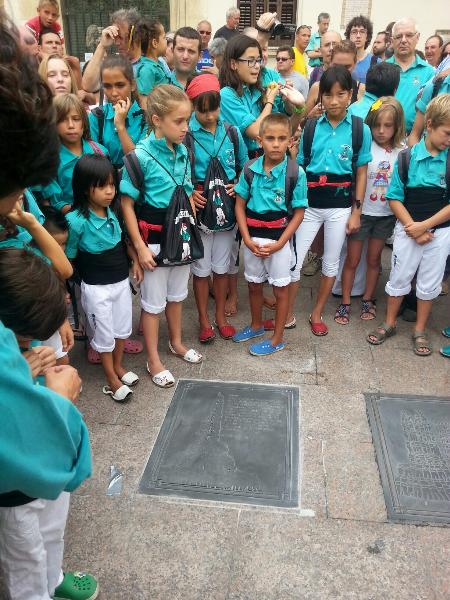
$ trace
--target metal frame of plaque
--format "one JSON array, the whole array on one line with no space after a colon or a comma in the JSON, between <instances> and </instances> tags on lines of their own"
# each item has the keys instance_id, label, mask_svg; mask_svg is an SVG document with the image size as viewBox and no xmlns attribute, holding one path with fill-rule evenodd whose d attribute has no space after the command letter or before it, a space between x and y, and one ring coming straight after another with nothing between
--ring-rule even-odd
<instances>
[{"instance_id":1,"label":"metal frame of plaque","mask_svg":"<svg viewBox=\"0 0 450 600\"><path fill-rule=\"evenodd\" d=\"M198 499L283 507L297 507L299 484L299 391L296 387L216 381L180 379L171 403L139 484L139 492L152 495L171 495Z\"/></svg>"},{"instance_id":2,"label":"metal frame of plaque","mask_svg":"<svg viewBox=\"0 0 450 600\"><path fill-rule=\"evenodd\" d=\"M450 398L394 394L365 394L367 414L372 434L386 506L389 521L400 523L422 523L450 524Z\"/></svg>"}]
</instances>

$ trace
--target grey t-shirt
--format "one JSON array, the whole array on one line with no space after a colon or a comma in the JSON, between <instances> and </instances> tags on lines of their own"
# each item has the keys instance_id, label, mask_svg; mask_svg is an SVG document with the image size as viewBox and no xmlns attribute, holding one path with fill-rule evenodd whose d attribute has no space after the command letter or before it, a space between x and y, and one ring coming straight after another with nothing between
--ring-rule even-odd
<instances>
[{"instance_id":1,"label":"grey t-shirt","mask_svg":"<svg viewBox=\"0 0 450 600\"><path fill-rule=\"evenodd\" d=\"M295 71L291 71L286 77L282 76L283 80L291 81L294 88L301 93L302 93L306 101L309 90L309 86L308 81L304 76Z\"/></svg>"}]
</instances>

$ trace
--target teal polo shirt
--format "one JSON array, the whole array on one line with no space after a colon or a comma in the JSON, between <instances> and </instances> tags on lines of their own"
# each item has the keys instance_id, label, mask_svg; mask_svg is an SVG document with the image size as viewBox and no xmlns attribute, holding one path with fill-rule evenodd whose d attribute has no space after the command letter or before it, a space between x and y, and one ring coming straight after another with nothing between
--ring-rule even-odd
<instances>
[{"instance_id":1,"label":"teal polo shirt","mask_svg":"<svg viewBox=\"0 0 450 600\"><path fill-rule=\"evenodd\" d=\"M434 75L428 82L423 89L416 102L416 107L421 113L425 113L428 105L432 98L433 89L434 85ZM438 95L446 93L450 93L450 73L443 80L437 94Z\"/></svg>"},{"instance_id":2,"label":"teal polo shirt","mask_svg":"<svg viewBox=\"0 0 450 600\"><path fill-rule=\"evenodd\" d=\"M445 180L448 149L443 150L433 157L426 147L425 140L422 138L411 150L411 158L408 172L407 187L439 187L446 188L446 182ZM398 161L396 161L394 167L390 184L386 195L387 199L394 200L404 201L405 197L405 187L400 178L398 171Z\"/></svg>"},{"instance_id":3,"label":"teal polo shirt","mask_svg":"<svg viewBox=\"0 0 450 600\"><path fill-rule=\"evenodd\" d=\"M148 95L152 90L157 85L170 83L170 79L166 74L163 67L159 62L147 57L142 56L136 69L135 73L135 77L138 93L142 95Z\"/></svg>"},{"instance_id":4,"label":"teal polo shirt","mask_svg":"<svg viewBox=\"0 0 450 600\"><path fill-rule=\"evenodd\" d=\"M354 103L349 106L347 114L361 117L364 121L369 112L372 105L379 98L372 93L365 92L362 98L358 101Z\"/></svg>"},{"instance_id":5,"label":"teal polo shirt","mask_svg":"<svg viewBox=\"0 0 450 600\"><path fill-rule=\"evenodd\" d=\"M397 62L394 56L386 60L386 63L395 64L401 67L400 81L399 86L395 94L395 96L402 106L405 114L405 124L407 133L411 132L415 118L415 107L416 99L421 87L425 85L434 74L435 71L433 67L416 55L415 59L406 70L402 70L401 66Z\"/></svg>"},{"instance_id":6,"label":"teal polo shirt","mask_svg":"<svg viewBox=\"0 0 450 600\"><path fill-rule=\"evenodd\" d=\"M352 174L352 127L351 116L347 113L334 129L325 114L318 118L311 149L311 161L307 168L307 172L315 175L330 174L341 175ZM371 143L372 139L369 127L363 123L363 139L356 166L363 166L371 161ZM302 165L304 161L303 148L303 137L297 158L297 162Z\"/></svg>"},{"instance_id":7,"label":"teal polo shirt","mask_svg":"<svg viewBox=\"0 0 450 600\"><path fill-rule=\"evenodd\" d=\"M242 170L244 164L248 159L248 155L247 148L240 132L236 127L239 144L239 155L235 157L234 147L230 138L225 129L224 122L220 119L218 120L215 134L205 130L200 124L197 119L194 112L191 117L189 127L191 133L194 139L195 169L195 177L198 182L203 182L212 156L217 156L226 174L229 181L233 181L237 176L235 170L236 157L239 167L239 171Z\"/></svg>"},{"instance_id":8,"label":"teal polo shirt","mask_svg":"<svg viewBox=\"0 0 450 600\"><path fill-rule=\"evenodd\" d=\"M177 87L178 87L184 91L185 91L185 86L179 82L177 78L176 79L176 74L173 70L169 79L169 83Z\"/></svg>"},{"instance_id":9,"label":"teal polo shirt","mask_svg":"<svg viewBox=\"0 0 450 600\"><path fill-rule=\"evenodd\" d=\"M247 202L247 208L255 213L262 214L274 211L287 211L285 192L287 157L280 163L271 169L269 176L264 169L264 156L261 156L248 167L255 173L250 189L244 175L244 171L242 171L238 182L235 187L235 192ZM308 204L307 197L307 190L306 177L303 169L299 166L299 173L297 183L294 189L292 200L292 208L307 208Z\"/></svg>"},{"instance_id":10,"label":"teal polo shirt","mask_svg":"<svg viewBox=\"0 0 450 600\"><path fill-rule=\"evenodd\" d=\"M28 364L20 352L18 344L13 333L0 322L0 412L2 419L0 442L0 494L18 491L32 498L54 500L64 491L72 492L86 479L91 475L92 465L88 431L80 413L73 403L44 386L38 386L34 384Z\"/></svg>"},{"instance_id":11,"label":"teal polo shirt","mask_svg":"<svg viewBox=\"0 0 450 600\"><path fill-rule=\"evenodd\" d=\"M66 218L69 224L69 233L66 245L65 252L69 259L73 259L76 257L78 250L95 254L99 254L113 248L120 242L122 235L122 231L117 218L113 211L108 206L106 210L107 214L106 217L100 217L89 208L89 218L85 217L78 209L70 211L66 214Z\"/></svg>"},{"instance_id":12,"label":"teal polo shirt","mask_svg":"<svg viewBox=\"0 0 450 600\"><path fill-rule=\"evenodd\" d=\"M310 40L306 48L305 52L314 51L320 48L321 41L321 37L318 31L311 34ZM320 58L309 58L309 65L312 67L321 66L322 62Z\"/></svg>"},{"instance_id":13,"label":"teal polo shirt","mask_svg":"<svg viewBox=\"0 0 450 600\"><path fill-rule=\"evenodd\" d=\"M94 154L95 152L94 148L88 141L83 138L82 141L82 153L80 156L76 155L63 145L60 146L60 152L59 157L60 159L57 176L57 182L61 190L61 194L51 199L52 206L60 211L65 206L73 204L73 192L72 185L73 171L77 162L82 155L87 154ZM97 144L106 157L108 154L107 150L104 146Z\"/></svg>"},{"instance_id":14,"label":"teal polo shirt","mask_svg":"<svg viewBox=\"0 0 450 600\"><path fill-rule=\"evenodd\" d=\"M123 151L117 131L114 124L114 118L115 114L113 104L107 103L102 107L105 115L103 130L103 143L108 153L112 163L119 168L123 166ZM138 103L134 101L131 106L126 117L125 126L130 137L135 145L145 136L147 129L143 112ZM89 121L92 140L98 143L99 139L99 120L92 111L89 115Z\"/></svg>"},{"instance_id":15,"label":"teal polo shirt","mask_svg":"<svg viewBox=\"0 0 450 600\"><path fill-rule=\"evenodd\" d=\"M183 185L187 195L191 196L193 189L191 174L191 167L186 147L182 144L174 144L175 154L167 145L165 138L157 139L153 130L149 136L137 144L135 151L144 175L144 179L142 193L132 185L131 180L126 169L123 170L120 185L120 193L130 196L133 200L146 203L155 208L168 208L177 185ZM170 177L167 171L172 175Z\"/></svg>"},{"instance_id":16,"label":"teal polo shirt","mask_svg":"<svg viewBox=\"0 0 450 600\"><path fill-rule=\"evenodd\" d=\"M220 89L221 103L221 116L224 121L234 125L239 129L250 152L259 148L258 142L245 135L245 130L260 116L261 112L260 103L261 93L257 88L251 89L247 86L243 86L243 95L239 96L233 88L227 86Z\"/></svg>"},{"instance_id":17,"label":"teal polo shirt","mask_svg":"<svg viewBox=\"0 0 450 600\"><path fill-rule=\"evenodd\" d=\"M5 248L7 247L12 248L27 249L41 255L40 251L35 252L37 249L30 246L33 238L27 230L21 226L17 226L17 235L13 237L9 237L0 241L0 248ZM24 191L24 206L28 205L27 211L34 215L37 221L42 225L45 221L45 217L40 209L36 200L31 190L27 188ZM1 232L5 229L0 225L0 238L1 236Z\"/></svg>"},{"instance_id":18,"label":"teal polo shirt","mask_svg":"<svg viewBox=\"0 0 450 600\"><path fill-rule=\"evenodd\" d=\"M261 84L263 88L267 88L270 83L273 82L284 84L284 80L279 73L275 70L265 66L263 66L261 70ZM278 95L275 99L273 108L273 112L278 112L286 114L283 99L281 95Z\"/></svg>"}]
</instances>

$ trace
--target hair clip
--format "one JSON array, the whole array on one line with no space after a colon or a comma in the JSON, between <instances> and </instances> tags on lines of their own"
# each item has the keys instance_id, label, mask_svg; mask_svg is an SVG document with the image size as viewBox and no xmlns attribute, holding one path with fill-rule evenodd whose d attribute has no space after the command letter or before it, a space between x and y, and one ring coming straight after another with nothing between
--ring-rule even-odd
<instances>
[{"instance_id":1,"label":"hair clip","mask_svg":"<svg viewBox=\"0 0 450 600\"><path fill-rule=\"evenodd\" d=\"M379 99L373 103L370 109L370 111L377 111L382 105L382 101L383 100Z\"/></svg>"},{"instance_id":2,"label":"hair clip","mask_svg":"<svg viewBox=\"0 0 450 600\"><path fill-rule=\"evenodd\" d=\"M133 41L133 36L135 28L135 25L132 25L130 30L128 42L128 46L127 50L129 51L131 47L132 39Z\"/></svg>"}]
</instances>

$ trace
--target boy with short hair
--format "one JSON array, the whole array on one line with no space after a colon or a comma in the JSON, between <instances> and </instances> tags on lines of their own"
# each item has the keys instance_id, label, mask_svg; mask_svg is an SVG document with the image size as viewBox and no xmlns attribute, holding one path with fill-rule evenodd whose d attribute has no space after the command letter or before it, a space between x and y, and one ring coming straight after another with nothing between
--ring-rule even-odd
<instances>
[{"instance_id":1,"label":"boy with short hair","mask_svg":"<svg viewBox=\"0 0 450 600\"><path fill-rule=\"evenodd\" d=\"M238 183L235 187L236 197L236 218L244 245L245 278L248 282L252 323L240 331L232 339L236 342L244 342L264 335L264 327L262 321L263 285L266 280L273 286L276 303L275 326L272 338L250 345L250 354L257 356L265 356L284 349L283 334L288 311L288 290L290 282L291 253L290 240L301 223L307 203L306 177L303 169L289 162L286 153L291 137L290 123L287 116L279 113L272 113L262 120L258 141L264 151L264 155L247 163L242 172Z\"/></svg>"},{"instance_id":2,"label":"boy with short hair","mask_svg":"<svg viewBox=\"0 0 450 600\"><path fill-rule=\"evenodd\" d=\"M64 42L63 34L60 25L57 20L60 14L59 5L57 0L39 0L37 11L37 16L27 21L25 25L34 36L37 42L39 43L39 38L41 33L44 28L50 29L59 35L62 45Z\"/></svg>"},{"instance_id":3,"label":"boy with short hair","mask_svg":"<svg viewBox=\"0 0 450 600\"><path fill-rule=\"evenodd\" d=\"M404 296L410 292L412 280L417 271L416 293L417 297L417 317L413 335L414 353L419 356L429 356L433 351L425 332L425 328L431 309L432 300L439 296L450 242L450 160L449 156L450 136L450 94L441 94L430 103L425 114L427 136L411 148L400 153L394 169L390 186L386 195L393 213L398 219L395 231L391 272L386 287L388 297L385 321L374 331L368 334L367 341L377 346L396 333L396 318Z\"/></svg>"}]
</instances>

